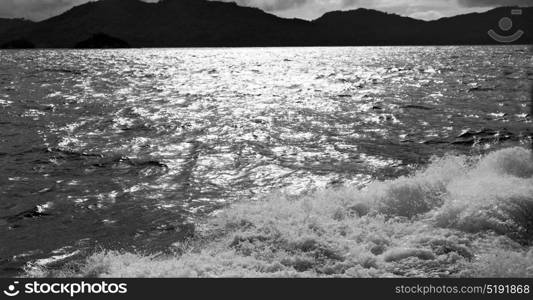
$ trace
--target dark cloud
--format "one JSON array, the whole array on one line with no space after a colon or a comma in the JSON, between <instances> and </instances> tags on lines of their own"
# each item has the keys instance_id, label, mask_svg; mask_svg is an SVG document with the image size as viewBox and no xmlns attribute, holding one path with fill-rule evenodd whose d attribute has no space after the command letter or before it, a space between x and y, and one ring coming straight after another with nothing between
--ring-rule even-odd
<instances>
[{"instance_id":1,"label":"dark cloud","mask_svg":"<svg viewBox=\"0 0 533 300\"><path fill-rule=\"evenodd\" d=\"M486 7L507 6L533 6L533 0L458 0L459 4L465 7Z\"/></svg>"}]
</instances>

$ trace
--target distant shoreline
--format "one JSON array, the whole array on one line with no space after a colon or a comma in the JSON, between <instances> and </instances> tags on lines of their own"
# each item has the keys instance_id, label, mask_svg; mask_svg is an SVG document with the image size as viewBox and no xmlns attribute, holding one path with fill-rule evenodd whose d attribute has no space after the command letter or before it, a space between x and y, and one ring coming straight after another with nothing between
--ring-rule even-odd
<instances>
[{"instance_id":1,"label":"distant shoreline","mask_svg":"<svg viewBox=\"0 0 533 300\"><path fill-rule=\"evenodd\" d=\"M119 48L76 48L70 47L60 48L56 47L46 48L47 47L39 48L0 48L0 51L16 51L25 50L29 51L34 50L34 51L47 50L139 50L162 49L244 49L249 48L253 49L260 48L353 48L376 47L376 48L383 47L531 47L533 44L505 44L497 43L495 44L452 44L440 45L436 44L420 45L346 45L316 45L312 46L308 45L302 46L231 46L185 46L169 47L165 46L157 47L141 47Z\"/></svg>"},{"instance_id":2,"label":"distant shoreline","mask_svg":"<svg viewBox=\"0 0 533 300\"><path fill-rule=\"evenodd\" d=\"M329 12L314 21L281 18L256 8L239 6L234 3L211 1L164 0L158 3L135 1L102 0L79 5L60 15L38 22L16 19L0 19L0 48L30 49L61 49L84 48L94 49L117 48L157 48L178 47L182 48L243 47L299 47L380 46L421 46L494 45L502 44L533 45L533 7L499 7L483 13L472 13L430 21L416 19L369 9ZM501 28L498 23L504 18L511 20L511 28ZM519 16L511 12L520 10Z\"/></svg>"}]
</instances>

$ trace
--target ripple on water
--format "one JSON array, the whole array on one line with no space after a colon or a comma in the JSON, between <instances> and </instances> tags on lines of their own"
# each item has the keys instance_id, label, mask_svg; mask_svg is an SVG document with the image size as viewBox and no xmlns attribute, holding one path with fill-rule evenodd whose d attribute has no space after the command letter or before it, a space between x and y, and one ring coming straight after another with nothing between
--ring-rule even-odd
<instances>
[{"instance_id":1,"label":"ripple on water","mask_svg":"<svg viewBox=\"0 0 533 300\"><path fill-rule=\"evenodd\" d=\"M18 228L0 223L0 236L15 241L0 251L1 258L21 255L15 265L19 267L28 261L75 253L91 243L118 248L136 247L152 251L166 249L180 238L173 223L199 220L235 202L255 200L272 191L284 191L291 195L305 194L313 190L348 185L364 185L372 178L394 178L405 174L414 166L427 163L431 156L454 151L464 153L489 149L496 143L520 143L530 132L531 117L527 114L531 71L527 55L513 52L515 48L482 47L398 48L371 48L205 49L162 49L87 51L82 55L75 51L60 50L3 52L0 68L0 161L6 179L2 179L0 216L23 214L51 214L17 221ZM496 66L500 61L510 67L503 73ZM35 236L43 237L44 243L37 243ZM56 253L65 246L73 247ZM468 136L460 132L469 129Z\"/></svg>"}]
</instances>

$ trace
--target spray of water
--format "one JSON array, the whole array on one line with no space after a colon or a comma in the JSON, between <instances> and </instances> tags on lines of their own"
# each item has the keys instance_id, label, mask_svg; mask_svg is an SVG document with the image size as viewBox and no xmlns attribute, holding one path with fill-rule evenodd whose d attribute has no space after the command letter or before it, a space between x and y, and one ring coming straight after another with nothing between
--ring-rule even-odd
<instances>
[{"instance_id":1,"label":"spray of water","mask_svg":"<svg viewBox=\"0 0 533 300\"><path fill-rule=\"evenodd\" d=\"M105 251L92 255L81 265L54 273L49 270L31 270L30 275L65 276L164 277L321 277L331 276L362 277L425 276L438 277L461 276L533 276L533 260L531 244L533 240L533 164L530 150L520 146L495 151L483 156L447 156L434 159L426 168L411 175L387 181L374 182L362 189L351 187L320 191L311 195L296 197L278 193L265 196L262 200L237 203L206 222L197 235L178 255L160 257Z\"/></svg>"}]
</instances>

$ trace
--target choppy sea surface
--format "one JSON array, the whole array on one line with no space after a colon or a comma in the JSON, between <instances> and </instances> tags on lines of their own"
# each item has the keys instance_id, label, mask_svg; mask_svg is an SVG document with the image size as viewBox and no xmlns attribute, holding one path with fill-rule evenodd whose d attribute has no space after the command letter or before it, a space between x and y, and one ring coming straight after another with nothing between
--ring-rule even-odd
<instances>
[{"instance_id":1,"label":"choppy sea surface","mask_svg":"<svg viewBox=\"0 0 533 300\"><path fill-rule=\"evenodd\" d=\"M343 186L363 187L371 181L393 179L424 166L432 157L452 153L471 155L497 147L525 145L532 131L529 98L533 75L531 55L526 46L478 47L404 47L184 49L0 51L0 276L18 274L28 264L48 265L67 260L97 248L120 249L150 253L165 252L172 244L194 234L194 224L236 202L253 201L268 193L281 191L296 196L322 189Z\"/></svg>"}]
</instances>

